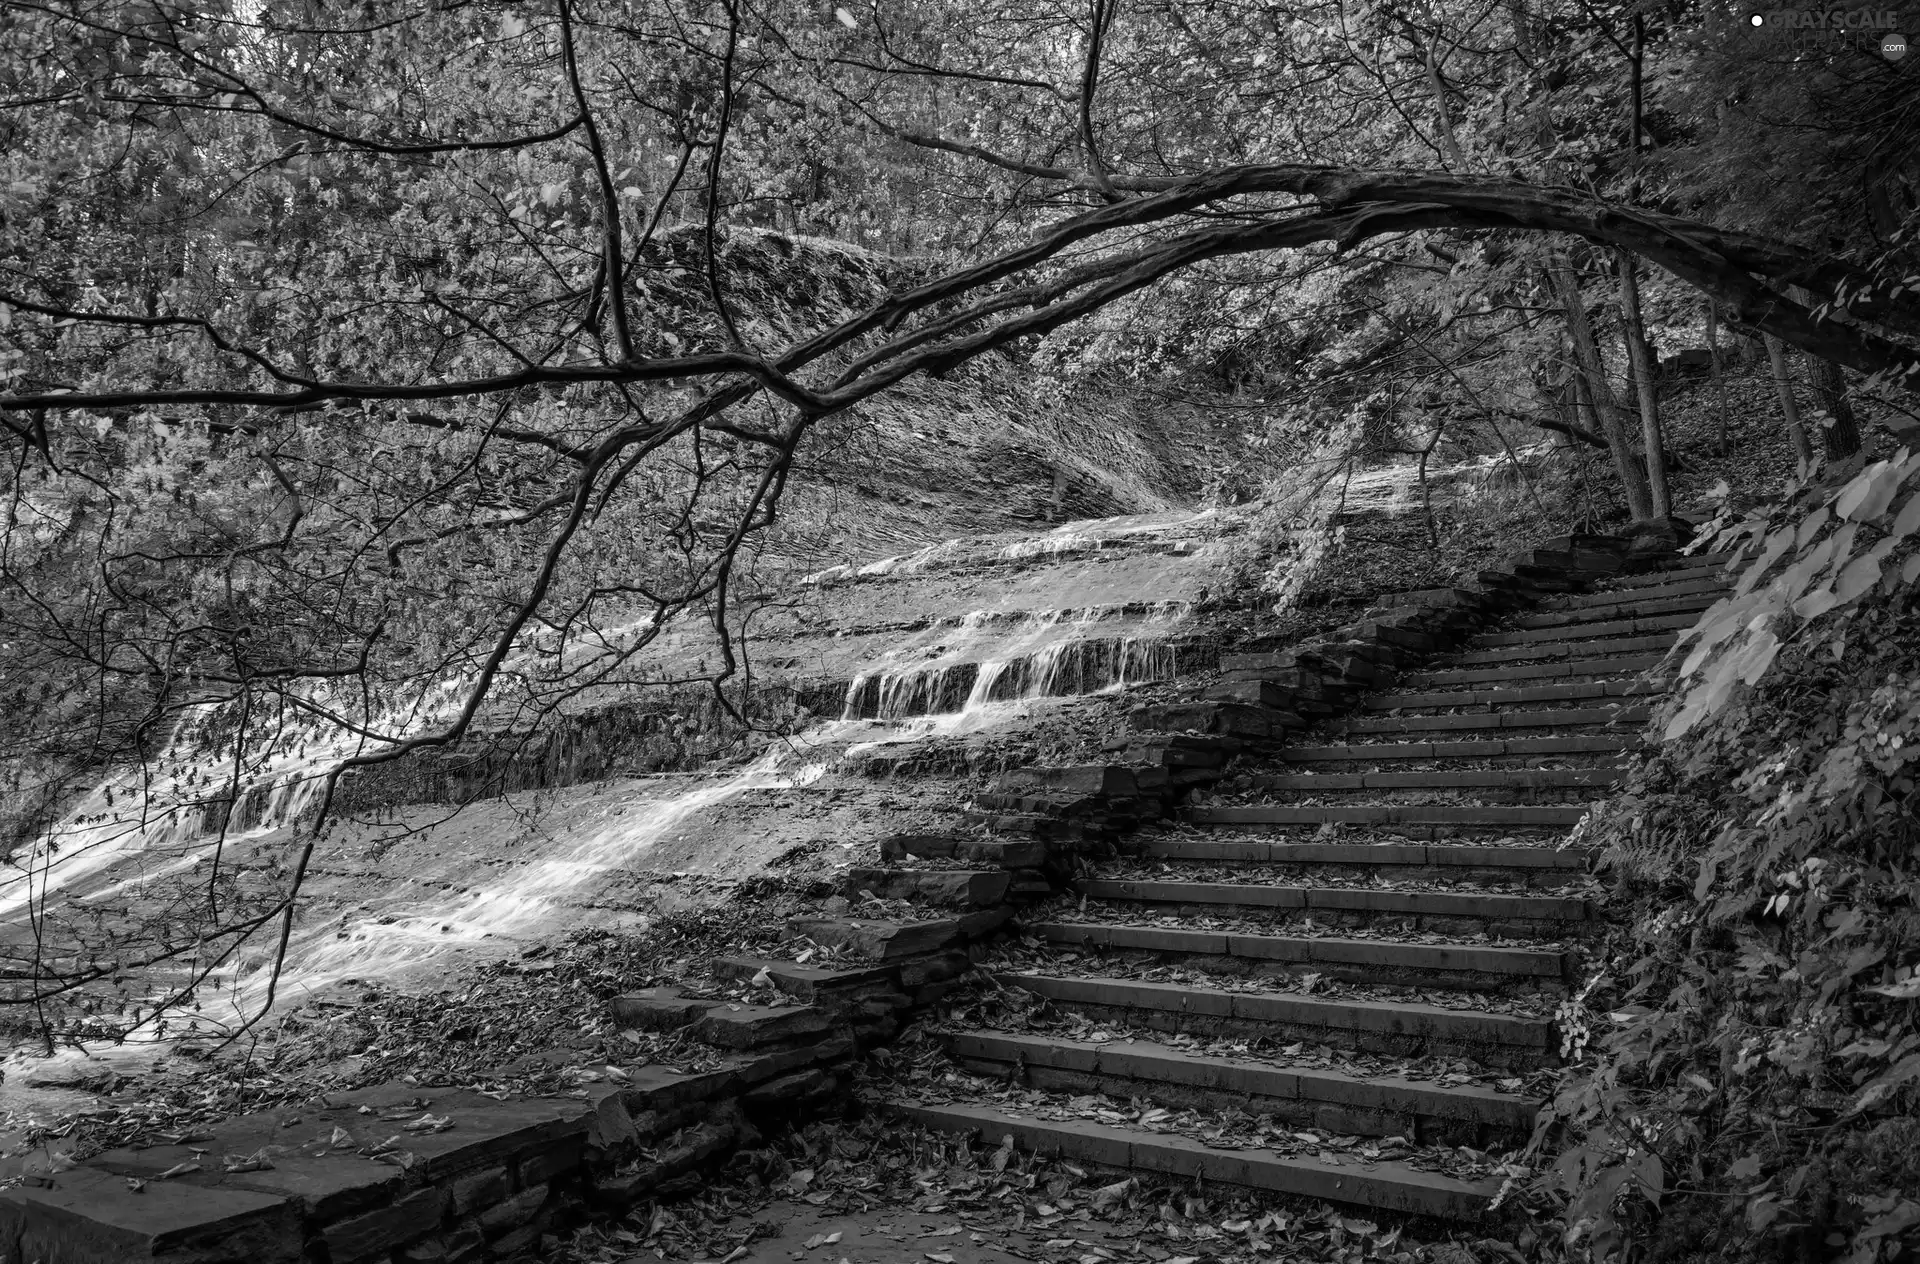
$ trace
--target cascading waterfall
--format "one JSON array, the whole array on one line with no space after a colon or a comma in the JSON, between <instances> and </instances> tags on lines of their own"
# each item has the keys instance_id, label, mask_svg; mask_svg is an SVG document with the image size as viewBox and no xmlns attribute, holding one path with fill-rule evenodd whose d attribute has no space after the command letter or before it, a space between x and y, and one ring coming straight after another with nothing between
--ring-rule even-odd
<instances>
[{"instance_id":1,"label":"cascading waterfall","mask_svg":"<svg viewBox=\"0 0 1920 1264\"><path fill-rule=\"evenodd\" d=\"M1169 634L1191 609L1190 603L1168 601L1132 618L1098 607L1077 611L1053 610L1027 615L983 657L990 619L981 611L969 615L932 661L856 676L849 686L841 719L895 721L921 716L975 713L990 705L1042 697L1087 694L1174 675L1179 644ZM1102 625L1127 624L1126 632L1102 632Z\"/></svg>"},{"instance_id":2,"label":"cascading waterfall","mask_svg":"<svg viewBox=\"0 0 1920 1264\"><path fill-rule=\"evenodd\" d=\"M128 857L171 869L219 846L223 838L254 836L301 822L317 811L328 771L343 759L382 744L307 715L256 728L246 747L234 753L242 734L226 732L235 722L232 703L204 703L185 710L153 764L117 770L101 781L23 854L13 857L0 876L0 917L12 914ZM435 683L406 703L387 707L368 718L368 729L405 734L447 720L458 706L462 680Z\"/></svg>"}]
</instances>

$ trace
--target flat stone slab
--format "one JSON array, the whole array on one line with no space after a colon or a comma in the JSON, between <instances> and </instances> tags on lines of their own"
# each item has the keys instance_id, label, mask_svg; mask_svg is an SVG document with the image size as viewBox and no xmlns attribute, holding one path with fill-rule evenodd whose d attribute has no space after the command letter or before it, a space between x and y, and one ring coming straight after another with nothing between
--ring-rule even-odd
<instances>
[{"instance_id":1,"label":"flat stone slab","mask_svg":"<svg viewBox=\"0 0 1920 1264\"><path fill-rule=\"evenodd\" d=\"M1200 883L1097 879L1077 881L1076 889L1094 899L1176 904L1203 904L1245 907L1333 910L1531 920L1584 921L1591 915L1587 901L1579 898L1508 895L1261 883ZM1448 849L1412 846L1397 850L1422 857L1416 863L1429 864L1426 853ZM1370 848L1355 846L1340 850L1362 853ZM1339 845L1320 845L1319 850L1334 851Z\"/></svg>"},{"instance_id":2,"label":"flat stone slab","mask_svg":"<svg viewBox=\"0 0 1920 1264\"><path fill-rule=\"evenodd\" d=\"M1349 743L1287 747L1278 752L1280 758L1289 762L1371 762L1396 759L1485 758L1615 753L1630 750L1641 743L1638 734L1630 735L1587 735L1479 740Z\"/></svg>"},{"instance_id":3,"label":"flat stone slab","mask_svg":"<svg viewBox=\"0 0 1920 1264\"><path fill-rule=\"evenodd\" d=\"M1369 711L1477 706L1502 707L1544 702L1583 700L1613 697L1650 696L1664 691L1665 681L1628 678L1569 682L1557 684L1482 690L1428 691L1393 691L1370 696L1363 705Z\"/></svg>"},{"instance_id":4,"label":"flat stone slab","mask_svg":"<svg viewBox=\"0 0 1920 1264\"><path fill-rule=\"evenodd\" d=\"M725 1004L709 1011L695 1027L695 1035L708 1043L731 1049L753 1049L776 1043L801 1040L823 1034L831 1028L833 1022L826 1014L810 1006L792 1006L778 1007Z\"/></svg>"},{"instance_id":5,"label":"flat stone slab","mask_svg":"<svg viewBox=\"0 0 1920 1264\"><path fill-rule=\"evenodd\" d=\"M1468 1121L1515 1133L1531 1133L1538 1110L1536 1101L1476 1085L1447 1086L1395 1077L1360 1077L1325 1069L1296 1069L1192 1053L1142 1040L1093 1043L1053 1037L985 1031L955 1034L949 1046L955 1057L1134 1079L1258 1098L1336 1104L1386 1112Z\"/></svg>"},{"instance_id":6,"label":"flat stone slab","mask_svg":"<svg viewBox=\"0 0 1920 1264\"><path fill-rule=\"evenodd\" d=\"M1644 724L1651 713L1646 705L1617 705L1606 707L1434 715L1384 716L1349 719L1331 727L1347 733L1402 733L1469 730L1490 730L1544 727L1549 728Z\"/></svg>"},{"instance_id":7,"label":"flat stone slab","mask_svg":"<svg viewBox=\"0 0 1920 1264\"><path fill-rule=\"evenodd\" d=\"M1253 1023L1284 1023L1300 1026L1370 1032L1416 1039L1442 1038L1456 1043L1507 1046L1539 1051L1544 1057L1555 1043L1552 1022L1473 1010L1454 1010L1432 1005L1326 1000L1301 995L1254 992L1230 992L1189 986L1109 979L1091 979L1017 973L998 974L1000 981L1066 1005L1077 1003L1238 1019Z\"/></svg>"},{"instance_id":8,"label":"flat stone slab","mask_svg":"<svg viewBox=\"0 0 1920 1264\"><path fill-rule=\"evenodd\" d=\"M1144 856L1169 859L1243 861L1301 865L1310 864L1394 866L1445 866L1586 871L1596 853L1594 849L1483 845L1427 845L1415 843L1365 844L1315 843L1269 843L1252 840L1157 838L1146 841Z\"/></svg>"},{"instance_id":9,"label":"flat stone slab","mask_svg":"<svg viewBox=\"0 0 1920 1264\"><path fill-rule=\"evenodd\" d=\"M1588 811L1584 806L1557 807L1480 805L1468 806L1409 806L1373 805L1365 806L1278 807L1272 806L1192 808L1188 819L1199 825L1296 825L1334 823L1374 825L1472 825L1493 827L1534 826L1571 826L1578 823Z\"/></svg>"},{"instance_id":10,"label":"flat stone slab","mask_svg":"<svg viewBox=\"0 0 1920 1264\"><path fill-rule=\"evenodd\" d=\"M1253 778L1253 787L1262 790L1313 793L1385 789L1564 789L1613 785L1626 770L1620 767L1600 766L1585 768L1547 769L1495 769L1452 771L1269 774Z\"/></svg>"},{"instance_id":11,"label":"flat stone slab","mask_svg":"<svg viewBox=\"0 0 1920 1264\"><path fill-rule=\"evenodd\" d=\"M149 1181L137 1192L125 1177L84 1165L53 1176L51 1186L20 1186L0 1192L0 1248L9 1260L38 1261L42 1264L127 1264L149 1260L196 1264L288 1264L301 1258L302 1238L297 1207L285 1197L239 1189L208 1188L180 1182Z\"/></svg>"},{"instance_id":12,"label":"flat stone slab","mask_svg":"<svg viewBox=\"0 0 1920 1264\"><path fill-rule=\"evenodd\" d=\"M608 1003L609 1011L616 1022L625 1027L649 1031L671 1031L690 1025L713 1007L722 1003L715 1000L688 998L677 987L658 987L615 996Z\"/></svg>"},{"instance_id":13,"label":"flat stone slab","mask_svg":"<svg viewBox=\"0 0 1920 1264\"><path fill-rule=\"evenodd\" d=\"M787 922L788 933L808 938L819 944L844 949L865 960L887 960L940 950L961 941L966 934L960 919L946 918L912 922L898 922L847 917L795 917Z\"/></svg>"},{"instance_id":14,"label":"flat stone slab","mask_svg":"<svg viewBox=\"0 0 1920 1264\"><path fill-rule=\"evenodd\" d=\"M860 867L849 870L843 884L849 899L867 891L881 898L894 898L935 905L977 907L997 904L1005 897L1011 881L1011 874L1004 870L887 869Z\"/></svg>"},{"instance_id":15,"label":"flat stone slab","mask_svg":"<svg viewBox=\"0 0 1920 1264\"><path fill-rule=\"evenodd\" d=\"M1048 847L1044 841L1036 839L987 839L938 835L895 835L881 840L880 851L883 859L898 860L910 857L950 859L981 862L1008 869L1040 867L1047 861Z\"/></svg>"},{"instance_id":16,"label":"flat stone slab","mask_svg":"<svg viewBox=\"0 0 1920 1264\"><path fill-rule=\"evenodd\" d=\"M988 1145L1010 1136L1027 1150L1060 1155L1113 1168L1163 1173L1176 1177L1246 1187L1401 1213L1453 1220L1475 1221L1485 1214L1500 1182L1470 1183L1386 1161L1363 1167L1254 1149L1219 1150L1182 1136L1150 1134L1081 1121L1041 1121L1013 1116L992 1108L967 1105L930 1106L904 1102L894 1107L907 1121L944 1133L978 1135Z\"/></svg>"},{"instance_id":17,"label":"flat stone slab","mask_svg":"<svg viewBox=\"0 0 1920 1264\"><path fill-rule=\"evenodd\" d=\"M718 979L749 981L765 971L769 982L782 993L810 1002L844 993L894 987L897 981L895 968L879 965L849 969L808 966L791 961L752 957L723 957L713 961L709 971Z\"/></svg>"},{"instance_id":18,"label":"flat stone slab","mask_svg":"<svg viewBox=\"0 0 1920 1264\"><path fill-rule=\"evenodd\" d=\"M1472 650L1456 656L1454 661L1461 667L1537 659L1593 659L1611 655L1642 655L1653 652L1664 652L1673 647L1677 633L1664 633L1659 635L1627 636L1610 639L1550 642L1532 645L1516 645Z\"/></svg>"},{"instance_id":19,"label":"flat stone slab","mask_svg":"<svg viewBox=\"0 0 1920 1264\"><path fill-rule=\"evenodd\" d=\"M1400 683L1408 688L1507 682L1526 679L1575 679L1639 673L1657 666L1667 658L1664 652L1657 653L1623 654L1606 657L1509 663L1491 667L1460 667L1408 673L1400 678Z\"/></svg>"},{"instance_id":20,"label":"flat stone slab","mask_svg":"<svg viewBox=\"0 0 1920 1264\"><path fill-rule=\"evenodd\" d=\"M1486 974L1513 977L1560 978L1566 973L1567 953L1549 950L1404 943L1387 940L1229 933L1093 923L1051 922L1029 926L1030 932L1053 943L1199 955L1216 955L1308 965L1361 965L1397 971L1427 971Z\"/></svg>"}]
</instances>

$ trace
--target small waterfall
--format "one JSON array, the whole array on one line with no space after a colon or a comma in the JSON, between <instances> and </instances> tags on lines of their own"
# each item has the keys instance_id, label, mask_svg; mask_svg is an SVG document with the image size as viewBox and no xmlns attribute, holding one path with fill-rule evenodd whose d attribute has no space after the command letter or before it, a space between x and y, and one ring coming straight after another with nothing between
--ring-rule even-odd
<instances>
[{"instance_id":1,"label":"small waterfall","mask_svg":"<svg viewBox=\"0 0 1920 1264\"><path fill-rule=\"evenodd\" d=\"M1054 610L1024 616L1014 628L985 645L989 620L980 611L968 616L952 643L937 646L932 660L855 676L848 689L841 719L901 720L921 716L973 713L992 704L1046 697L1086 694L1172 676L1177 669L1179 644L1169 634L1189 611L1189 603L1159 604L1140 618L1097 607L1077 612Z\"/></svg>"}]
</instances>

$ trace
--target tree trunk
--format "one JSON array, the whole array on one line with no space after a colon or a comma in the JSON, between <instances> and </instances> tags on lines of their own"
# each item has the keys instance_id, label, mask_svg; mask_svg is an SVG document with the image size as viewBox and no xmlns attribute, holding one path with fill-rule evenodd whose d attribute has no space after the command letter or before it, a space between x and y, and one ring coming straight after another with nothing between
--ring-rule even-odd
<instances>
[{"instance_id":1,"label":"tree trunk","mask_svg":"<svg viewBox=\"0 0 1920 1264\"><path fill-rule=\"evenodd\" d=\"M1803 467L1810 467L1813 461L1813 452L1795 400L1784 344L1774 335L1765 335L1765 341L1777 396L1779 401L1783 420L1798 460Z\"/></svg>"},{"instance_id":2,"label":"tree trunk","mask_svg":"<svg viewBox=\"0 0 1920 1264\"><path fill-rule=\"evenodd\" d=\"M1636 522L1649 520L1653 516L1650 493L1630 442L1626 421L1607 380L1571 262L1564 251L1556 250L1551 256L1550 271L1562 305L1577 362L1601 432L1608 441L1625 494L1630 515Z\"/></svg>"},{"instance_id":3,"label":"tree trunk","mask_svg":"<svg viewBox=\"0 0 1920 1264\"><path fill-rule=\"evenodd\" d=\"M1653 518L1664 518L1670 516L1672 507L1662 440L1651 353L1645 338L1634 257L1626 251L1616 251L1616 257L1621 287L1621 316L1638 402L1645 453L1650 505Z\"/></svg>"},{"instance_id":4,"label":"tree trunk","mask_svg":"<svg viewBox=\"0 0 1920 1264\"><path fill-rule=\"evenodd\" d=\"M1836 464L1859 454L1862 446L1856 419L1847 393L1843 367L1833 360L1810 352L1812 386L1820 407L1827 414L1821 425L1824 454L1829 463ZM1795 285L1788 288L1792 297L1810 309L1818 303L1817 298L1803 286ZM1821 324L1837 323L1830 317Z\"/></svg>"},{"instance_id":5,"label":"tree trunk","mask_svg":"<svg viewBox=\"0 0 1920 1264\"><path fill-rule=\"evenodd\" d=\"M1830 463L1839 463L1860 453L1862 445L1855 415L1848 397L1842 367L1831 360L1816 358L1813 363L1813 385L1821 405L1827 416L1821 427L1825 456Z\"/></svg>"}]
</instances>

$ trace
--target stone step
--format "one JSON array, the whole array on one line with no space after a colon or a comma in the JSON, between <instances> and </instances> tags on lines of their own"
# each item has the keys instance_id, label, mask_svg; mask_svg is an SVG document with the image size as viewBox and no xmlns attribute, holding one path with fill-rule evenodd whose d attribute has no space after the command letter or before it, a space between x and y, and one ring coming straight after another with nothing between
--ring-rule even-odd
<instances>
[{"instance_id":1,"label":"stone step","mask_svg":"<svg viewBox=\"0 0 1920 1264\"><path fill-rule=\"evenodd\" d=\"M1112 1170L1166 1176L1180 1183L1221 1184L1435 1219L1473 1222L1486 1214L1501 1183L1495 1179L1471 1183L1397 1163L1381 1162L1362 1167L1352 1160L1341 1164L1258 1149L1218 1149L1189 1138L1081 1121L1046 1121L1013 1116L997 1108L979 1105L899 1103L893 1107L909 1123L951 1135L979 1136L986 1145L998 1145L1006 1136L1032 1152L1054 1154Z\"/></svg>"},{"instance_id":2,"label":"stone step","mask_svg":"<svg viewBox=\"0 0 1920 1264\"><path fill-rule=\"evenodd\" d=\"M1638 735L1581 735L1556 737L1418 742L1350 743L1285 747L1276 752L1278 759L1289 762L1374 761L1396 759L1489 758L1512 757L1536 758L1580 754L1602 754L1632 750L1641 743Z\"/></svg>"},{"instance_id":3,"label":"stone step","mask_svg":"<svg viewBox=\"0 0 1920 1264\"><path fill-rule=\"evenodd\" d=\"M1741 550L1735 549L1715 553L1679 554L1663 559L1656 563L1654 569L1669 572L1709 567L1724 568L1727 563L1742 555Z\"/></svg>"},{"instance_id":4,"label":"stone step","mask_svg":"<svg viewBox=\"0 0 1920 1264\"><path fill-rule=\"evenodd\" d=\"M1690 616L1697 620L1699 613L1711 607L1720 598L1717 590L1713 593L1631 600L1567 610L1545 610L1515 615L1507 621L1510 627L1522 630L1546 630L1572 628L1589 628L1619 621Z\"/></svg>"},{"instance_id":5,"label":"stone step","mask_svg":"<svg viewBox=\"0 0 1920 1264\"><path fill-rule=\"evenodd\" d=\"M861 960L882 961L950 949L995 930L1009 918L1013 911L1007 905L949 918L939 918L902 922L853 916L805 916L789 918L786 925L790 937L807 939L818 945L842 950L850 957Z\"/></svg>"},{"instance_id":6,"label":"stone step","mask_svg":"<svg viewBox=\"0 0 1920 1264\"><path fill-rule=\"evenodd\" d=\"M1355 867L1363 872L1403 869L1448 874L1456 872L1504 872L1519 881L1539 872L1569 878L1586 873L1597 851L1588 849L1476 844L1360 843L1292 843L1255 840L1162 836L1146 839L1139 854L1149 858L1182 861L1240 862L1266 865Z\"/></svg>"},{"instance_id":7,"label":"stone step","mask_svg":"<svg viewBox=\"0 0 1920 1264\"><path fill-rule=\"evenodd\" d=\"M762 977L779 992L810 1003L830 1003L855 995L878 991L888 991L898 986L898 973L895 968L881 965L846 968L831 968L803 965L792 961L768 958L736 956L716 958L708 968L711 976L726 981L748 981Z\"/></svg>"},{"instance_id":8,"label":"stone step","mask_svg":"<svg viewBox=\"0 0 1920 1264\"><path fill-rule=\"evenodd\" d=\"M998 904L1007 897L1012 878L1008 870L904 869L853 867L841 879L842 894L853 900L868 893L883 899L903 899L919 904L968 907L984 907Z\"/></svg>"},{"instance_id":9,"label":"stone step","mask_svg":"<svg viewBox=\"0 0 1920 1264\"><path fill-rule=\"evenodd\" d=\"M1545 702L1656 695L1665 691L1669 683L1665 677L1637 677L1611 680L1588 680L1500 689L1473 689L1421 691L1403 690L1370 695L1362 703L1365 709L1376 712L1409 709L1482 706L1495 708Z\"/></svg>"},{"instance_id":10,"label":"stone step","mask_svg":"<svg viewBox=\"0 0 1920 1264\"><path fill-rule=\"evenodd\" d=\"M1644 585L1627 591L1605 590L1548 599L1540 603L1539 609L1543 612L1598 609L1613 605L1631 605L1643 602L1692 598L1705 595L1716 599L1732 589L1732 578L1716 575L1655 585Z\"/></svg>"},{"instance_id":11,"label":"stone step","mask_svg":"<svg viewBox=\"0 0 1920 1264\"><path fill-rule=\"evenodd\" d=\"M1658 653L1626 654L1587 659L1529 662L1487 667L1448 668L1404 674L1397 683L1406 688L1425 688L1537 679L1576 680L1619 676L1643 672L1659 665L1666 658L1665 651Z\"/></svg>"},{"instance_id":12,"label":"stone step","mask_svg":"<svg viewBox=\"0 0 1920 1264\"><path fill-rule=\"evenodd\" d=\"M1486 828L1543 827L1569 827L1578 823L1587 812L1585 806L1429 805L1383 805L1292 806L1258 805L1189 808L1188 819L1196 825L1237 827L1337 824L1431 826L1470 826Z\"/></svg>"},{"instance_id":13,"label":"stone step","mask_svg":"<svg viewBox=\"0 0 1920 1264\"><path fill-rule=\"evenodd\" d=\"M1445 944L1410 943L1391 940L1277 935L1086 922L1039 922L1025 928L1029 934L1055 945L1162 954L1184 958L1219 958L1236 968L1234 973L1270 974L1321 973L1352 981L1381 981L1423 986L1478 989L1523 980L1562 981L1567 975L1570 958L1566 951Z\"/></svg>"},{"instance_id":14,"label":"stone step","mask_svg":"<svg viewBox=\"0 0 1920 1264\"><path fill-rule=\"evenodd\" d=\"M1640 655L1652 653L1663 654L1672 647L1677 637L1676 633L1669 632L1660 634L1577 641L1567 641L1501 646L1472 650L1454 656L1453 663L1457 668L1532 660L1565 661L1593 659L1609 655Z\"/></svg>"},{"instance_id":15,"label":"stone step","mask_svg":"<svg viewBox=\"0 0 1920 1264\"><path fill-rule=\"evenodd\" d=\"M983 838L966 836L900 834L881 839L880 852L883 859L900 860L909 858L944 859L981 862L1008 869L1043 866L1048 856L1045 841L1030 838L1016 839Z\"/></svg>"},{"instance_id":16,"label":"stone step","mask_svg":"<svg viewBox=\"0 0 1920 1264\"><path fill-rule=\"evenodd\" d=\"M1539 1106L1530 1099L1477 1085L1442 1087L1431 1082L1387 1076L1365 1077L1329 1069L1281 1067L1251 1060L1196 1054L1146 1040L1088 1042L1050 1036L979 1030L959 1033L949 1040L948 1053L969 1070L988 1076L1005 1076L1017 1070L1024 1082L1038 1088L1078 1093L1101 1092L1123 1099L1141 1097L1161 1105L1217 1110L1238 1109L1254 1115L1270 1114L1295 1126L1318 1126L1341 1135L1402 1136L1412 1142L1504 1147L1524 1142L1532 1131Z\"/></svg>"},{"instance_id":17,"label":"stone step","mask_svg":"<svg viewBox=\"0 0 1920 1264\"><path fill-rule=\"evenodd\" d=\"M1703 561L1699 559L1687 559L1685 565L1658 568L1634 575L1610 577L1595 587L1602 591L1625 591L1716 577L1724 582L1732 580L1721 561ZM1718 555L1723 558L1730 555Z\"/></svg>"},{"instance_id":18,"label":"stone step","mask_svg":"<svg viewBox=\"0 0 1920 1264\"><path fill-rule=\"evenodd\" d=\"M1231 906L1252 909L1428 915L1506 921L1586 922L1592 914L1587 900L1576 897L1538 897L1387 888L1254 883L1204 883L1173 880L1088 878L1075 881L1074 888L1089 899L1148 902L1153 904Z\"/></svg>"},{"instance_id":19,"label":"stone step","mask_svg":"<svg viewBox=\"0 0 1920 1264\"><path fill-rule=\"evenodd\" d=\"M1490 648L1551 643L1602 638L1643 636L1663 632L1677 632L1698 622L1695 614L1671 614L1651 617L1573 622L1569 624L1509 631L1482 633L1469 641L1469 647L1476 650Z\"/></svg>"},{"instance_id":20,"label":"stone step","mask_svg":"<svg viewBox=\"0 0 1920 1264\"><path fill-rule=\"evenodd\" d=\"M1399 733L1546 727L1550 728L1624 725L1643 726L1651 713L1647 705L1618 705L1592 708L1563 708L1554 710L1462 713L1345 718L1325 725L1326 732L1341 734L1370 733Z\"/></svg>"},{"instance_id":21,"label":"stone step","mask_svg":"<svg viewBox=\"0 0 1920 1264\"><path fill-rule=\"evenodd\" d=\"M1625 772L1621 766L1607 766L1555 769L1497 769L1452 771L1268 774L1252 777L1253 790L1308 793L1345 792L1378 789L1492 789L1513 790L1578 788L1611 785Z\"/></svg>"},{"instance_id":22,"label":"stone step","mask_svg":"<svg viewBox=\"0 0 1920 1264\"><path fill-rule=\"evenodd\" d=\"M1096 977L1089 978L1033 973L1006 973L996 976L1002 984L1027 990L1065 1009L1157 1030L1201 1034L1237 1034L1305 1040L1395 1056L1464 1056L1494 1067L1557 1065L1557 1045L1551 1021L1474 1009L1455 1009L1415 1002L1359 1001L1260 991L1233 991L1178 984Z\"/></svg>"}]
</instances>

